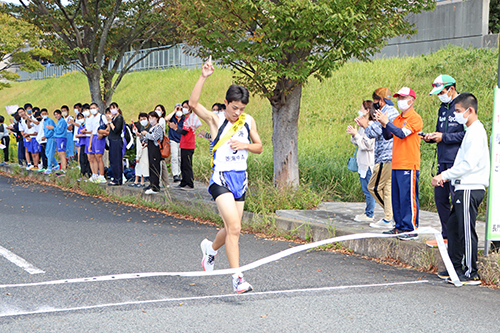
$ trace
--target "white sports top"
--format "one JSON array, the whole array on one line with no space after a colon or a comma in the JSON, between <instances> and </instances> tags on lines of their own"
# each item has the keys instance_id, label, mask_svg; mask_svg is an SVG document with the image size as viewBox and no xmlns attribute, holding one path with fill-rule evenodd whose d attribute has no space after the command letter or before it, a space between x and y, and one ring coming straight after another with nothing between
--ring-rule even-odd
<instances>
[{"instance_id":1,"label":"white sports top","mask_svg":"<svg viewBox=\"0 0 500 333\"><path fill-rule=\"evenodd\" d=\"M229 144L229 140L228 140L218 148L214 153L214 171L245 171L247 167L248 150L233 151ZM251 124L251 117L247 113L246 118L246 125L233 135L231 139L246 143L250 143L249 133ZM228 121L219 138L220 139L224 137L225 133L227 133L233 124ZM219 124L218 126L219 130L226 120L225 113L218 114L219 120Z\"/></svg>"}]
</instances>

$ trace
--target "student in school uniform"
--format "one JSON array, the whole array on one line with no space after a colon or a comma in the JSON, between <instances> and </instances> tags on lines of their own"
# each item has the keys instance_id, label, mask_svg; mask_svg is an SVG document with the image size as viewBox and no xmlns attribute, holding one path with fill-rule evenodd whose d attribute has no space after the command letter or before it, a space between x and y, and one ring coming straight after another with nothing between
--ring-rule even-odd
<instances>
[{"instance_id":1,"label":"student in school uniform","mask_svg":"<svg viewBox=\"0 0 500 333\"><path fill-rule=\"evenodd\" d=\"M78 125L77 130L78 131L76 136L78 140L76 146L79 152L78 157L79 155L80 172L83 177L90 178L92 175L92 173L87 155L85 152L85 148L87 144L87 134L84 133L85 127L85 123L86 119L84 113L80 112L76 117L75 123Z\"/></svg>"},{"instance_id":2,"label":"student in school uniform","mask_svg":"<svg viewBox=\"0 0 500 333\"><path fill-rule=\"evenodd\" d=\"M28 150L30 143L27 138L28 134L26 133L28 129L27 122L28 118L30 118L32 113L32 106L30 103L26 103L23 109L18 111L20 118L19 127L18 125L19 131L23 138L23 153L25 157L27 166L26 167L27 170L31 170L33 167L31 158L31 156Z\"/></svg>"},{"instance_id":3,"label":"student in school uniform","mask_svg":"<svg viewBox=\"0 0 500 333\"><path fill-rule=\"evenodd\" d=\"M54 136L56 124L52 119L48 117L48 113L47 109L42 109L41 114L43 121L43 127L44 125L43 131L44 133L42 139L47 141L46 145L45 152L47 159L47 167L44 173L47 174L51 174L53 170L59 169L59 164L55 157L56 147L57 145L55 136Z\"/></svg>"},{"instance_id":4,"label":"student in school uniform","mask_svg":"<svg viewBox=\"0 0 500 333\"><path fill-rule=\"evenodd\" d=\"M32 118L27 118L27 127L28 127L26 131L27 137L30 143L28 151L31 155L33 163L31 170L35 171L39 171L39 161L40 157L41 147L39 143L36 139L39 131L39 124L42 120L41 116L40 111L35 111Z\"/></svg>"},{"instance_id":5,"label":"student in school uniform","mask_svg":"<svg viewBox=\"0 0 500 333\"><path fill-rule=\"evenodd\" d=\"M171 165L173 177L173 182L181 182L181 168L180 170L181 162L181 152L180 145L181 135L174 130L169 125L169 129L168 134L170 142L171 150ZM175 106L174 112L166 118L169 123L174 123L178 128L182 128L184 123L185 117L182 111L182 106L179 102Z\"/></svg>"},{"instance_id":6,"label":"student in school uniform","mask_svg":"<svg viewBox=\"0 0 500 333\"><path fill-rule=\"evenodd\" d=\"M118 104L114 102L110 104L110 114L106 116L109 124L109 133L108 137L109 147L109 156L110 166L113 176L113 181L109 182L107 186L117 186L122 185L123 171L123 140L122 135L125 123L122 114L122 112L118 106Z\"/></svg>"},{"instance_id":7,"label":"student in school uniform","mask_svg":"<svg viewBox=\"0 0 500 333\"><path fill-rule=\"evenodd\" d=\"M4 158L3 162L0 165L6 165L9 161L9 146L10 140L9 135L9 131L4 123L5 119L4 117L0 115L0 143L4 145L5 147L4 149L3 147Z\"/></svg>"},{"instance_id":8,"label":"student in school uniform","mask_svg":"<svg viewBox=\"0 0 500 333\"><path fill-rule=\"evenodd\" d=\"M127 186L132 187L145 187L145 178L149 176L149 171L148 148L146 142L141 141L140 133L143 131L149 131L150 125L148 119L148 115L145 113L140 113L138 119L138 123L133 124L133 132L136 136L136 156L135 177L135 181Z\"/></svg>"},{"instance_id":9,"label":"student in school uniform","mask_svg":"<svg viewBox=\"0 0 500 333\"><path fill-rule=\"evenodd\" d=\"M74 139L74 132L73 134L74 126L74 119L69 113L69 108L67 105L63 105L62 107L61 105L61 110L63 117L67 124L66 140L67 144L66 147L66 155L68 159L73 159L74 157L75 150Z\"/></svg>"},{"instance_id":10,"label":"student in school uniform","mask_svg":"<svg viewBox=\"0 0 500 333\"><path fill-rule=\"evenodd\" d=\"M90 112L93 116L89 120L87 131L91 131L91 134L87 150L93 174L91 181L98 183L105 183L107 182L104 176L104 168L103 157L106 141L103 132L106 132L107 122L104 115L100 114L98 106L95 102L90 105Z\"/></svg>"},{"instance_id":11,"label":"student in school uniform","mask_svg":"<svg viewBox=\"0 0 500 333\"><path fill-rule=\"evenodd\" d=\"M54 110L54 116L57 121L56 126L54 131L54 135L56 139L56 150L58 154L60 161L61 169L62 173L65 173L67 168L66 152L67 138L67 124L60 110Z\"/></svg>"},{"instance_id":12,"label":"student in school uniform","mask_svg":"<svg viewBox=\"0 0 500 333\"><path fill-rule=\"evenodd\" d=\"M39 168L38 172L43 172L47 170L48 163L45 150L46 150L46 145L47 141L44 135L44 125L43 110L48 111L45 108L40 110L39 116L37 119L39 122L37 131L38 133L36 137L36 141L37 141L41 148L40 154L39 154L42 161L41 164L42 168L41 169Z\"/></svg>"}]
</instances>

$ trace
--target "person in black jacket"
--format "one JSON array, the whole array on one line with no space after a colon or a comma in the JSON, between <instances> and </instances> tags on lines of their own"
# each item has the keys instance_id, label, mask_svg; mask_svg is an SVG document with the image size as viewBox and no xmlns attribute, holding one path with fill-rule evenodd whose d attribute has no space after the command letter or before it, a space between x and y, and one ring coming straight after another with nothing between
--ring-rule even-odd
<instances>
[{"instance_id":1,"label":"person in black jacket","mask_svg":"<svg viewBox=\"0 0 500 333\"><path fill-rule=\"evenodd\" d=\"M456 90L456 80L448 75L439 75L432 84L433 88L428 95L437 95L441 103L438 113L438 119L435 132L427 134L423 137L424 141L430 143L437 143L437 161L438 159L437 176L452 167L465 134L464 126L458 123L455 119L455 99L459 94ZM447 244L447 222L451 213L450 196L452 201L454 197L454 187L448 182L441 186L435 187L435 202L442 228L442 236ZM431 247L437 247L437 240L431 240L426 243Z\"/></svg>"},{"instance_id":2,"label":"person in black jacket","mask_svg":"<svg viewBox=\"0 0 500 333\"><path fill-rule=\"evenodd\" d=\"M113 181L108 183L109 186L115 186L122 185L123 171L123 160L122 162L123 154L123 143L122 134L124 127L124 119L121 111L118 106L118 104L114 102L110 104L110 113L111 114L107 115L109 123L109 133L108 137L109 145L109 155L110 167L112 171L113 177Z\"/></svg>"}]
</instances>

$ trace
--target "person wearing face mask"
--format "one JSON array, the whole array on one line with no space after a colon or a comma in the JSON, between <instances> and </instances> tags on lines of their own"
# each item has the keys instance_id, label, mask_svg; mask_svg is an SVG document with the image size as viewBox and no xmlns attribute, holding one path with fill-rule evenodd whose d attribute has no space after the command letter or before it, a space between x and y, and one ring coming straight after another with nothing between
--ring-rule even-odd
<instances>
[{"instance_id":1,"label":"person wearing face mask","mask_svg":"<svg viewBox=\"0 0 500 333\"><path fill-rule=\"evenodd\" d=\"M88 158L86 153L85 155L85 147L87 144L87 136L84 132L85 128L85 122L86 118L83 112L79 112L76 117L75 124L77 131L76 137L78 140L75 144L77 148L80 168L80 172L83 177L87 178L87 179L91 177L92 173L90 168L90 164ZM81 177L79 180L83 180Z\"/></svg>"},{"instance_id":2,"label":"person wearing face mask","mask_svg":"<svg viewBox=\"0 0 500 333\"><path fill-rule=\"evenodd\" d=\"M113 181L108 183L108 186L117 186L122 185L123 171L123 156L122 152L123 148L123 143L122 134L125 123L120 108L119 110L118 104L114 102L110 104L110 116L108 116L109 126L109 133L108 137L109 145L109 155L110 167L112 171L113 177Z\"/></svg>"},{"instance_id":3,"label":"person wearing face mask","mask_svg":"<svg viewBox=\"0 0 500 333\"><path fill-rule=\"evenodd\" d=\"M177 103L173 113L167 117L169 124L169 128L168 135L170 140L171 152L171 166L173 177L174 182L181 182L181 151L180 147L181 135L170 126L170 124L176 125L173 127L182 128L184 123L185 117L182 111L182 104Z\"/></svg>"},{"instance_id":4,"label":"person wearing face mask","mask_svg":"<svg viewBox=\"0 0 500 333\"><path fill-rule=\"evenodd\" d=\"M448 253L460 280L463 284L474 285L479 285L481 282L477 267L477 255L478 239L475 229L475 225L479 207L485 195L485 188L489 185L490 171L490 155L487 134L483 125L478 118L478 102L475 96L469 93L462 93L455 99L455 119L459 124L467 126L467 130L461 144L452 167L433 177L431 184L435 187L442 187L446 182L450 182L455 188L455 193L451 213L447 222L448 240ZM449 273L444 270L437 275L443 279L449 279Z\"/></svg>"},{"instance_id":5,"label":"person wearing face mask","mask_svg":"<svg viewBox=\"0 0 500 333\"><path fill-rule=\"evenodd\" d=\"M383 128L383 132L384 138L388 139L393 138L392 175L391 185L392 197L393 215L395 226L392 230L383 232L387 234L395 234L406 233L397 237L401 240L409 240L419 238L417 233L408 233L417 230L419 219L419 209L418 184L420 165L420 138L418 133L422 131L423 123L421 116L415 111L414 106L416 95L414 91L408 87L404 87L392 96L397 98L398 104L401 114L391 122L386 115L379 111L375 112L375 119L380 122Z\"/></svg>"},{"instance_id":6,"label":"person wearing face mask","mask_svg":"<svg viewBox=\"0 0 500 333\"><path fill-rule=\"evenodd\" d=\"M99 129L106 126L106 122L105 116L99 113L99 109L97 103L92 103L90 106L90 111L91 117L87 118L85 134L90 133L91 135L89 138L88 145L86 148L86 152L88 156L92 172L92 176L90 181L97 183L107 183L107 182L104 176L104 169L103 156L105 148L106 139L103 137L99 138L105 130Z\"/></svg>"},{"instance_id":7,"label":"person wearing face mask","mask_svg":"<svg viewBox=\"0 0 500 333\"><path fill-rule=\"evenodd\" d=\"M457 153L465 134L464 126L457 122L454 115L455 107L455 102L459 94L456 90L456 82L454 78L448 75L439 75L432 84L433 88L428 95L436 95L441 102L438 112L438 118L435 132L427 134L422 139L428 143L437 143L437 175L452 167ZM447 222L451 212L450 196L452 203L454 198L454 188L449 183L445 183L443 187L439 186L434 188L435 202L442 228L442 233L445 243L447 242ZM429 247L437 247L437 241L434 239L426 242Z\"/></svg>"},{"instance_id":8,"label":"person wearing face mask","mask_svg":"<svg viewBox=\"0 0 500 333\"><path fill-rule=\"evenodd\" d=\"M57 121L56 126L54 130L54 134L56 141L56 150L60 160L60 168L62 173L65 173L67 168L66 149L67 151L67 124L60 110L54 110L54 116Z\"/></svg>"},{"instance_id":9,"label":"person wearing face mask","mask_svg":"<svg viewBox=\"0 0 500 333\"><path fill-rule=\"evenodd\" d=\"M32 161L31 154L29 151L31 144L29 140L28 129L28 119L30 119L32 114L32 105L29 103L25 103L24 108L21 112L19 112L20 119L19 130L23 138L24 155L27 163L26 170L30 170L34 167L31 163Z\"/></svg>"},{"instance_id":10,"label":"person wearing face mask","mask_svg":"<svg viewBox=\"0 0 500 333\"><path fill-rule=\"evenodd\" d=\"M372 222L374 216L375 200L368 189L368 185L371 177L374 166L374 155L375 139L371 139L367 137L362 126L357 131L356 127L349 125L347 128L347 133L351 135L351 142L358 147L357 155L356 157L358 168L358 172L362 189L365 196L366 202L365 213L355 216L354 220L358 222ZM372 115L375 111L372 101L365 100L362 104L360 109L358 112L358 116L368 119L369 123L373 121Z\"/></svg>"},{"instance_id":11,"label":"person wearing face mask","mask_svg":"<svg viewBox=\"0 0 500 333\"><path fill-rule=\"evenodd\" d=\"M386 140L383 135L382 126L377 120L370 123L365 117L359 117L354 120L362 129L363 127L367 137L371 139L375 139L375 144L374 159L375 165L368 185L368 189L377 202L384 210L384 217L378 221L370 223L369 226L373 228L378 228L393 229L392 193L391 189L392 163L393 139ZM391 100L392 95L387 87L380 87L373 92L372 96L375 110L379 110L387 116L389 121L393 121L399 114Z\"/></svg>"},{"instance_id":12,"label":"person wearing face mask","mask_svg":"<svg viewBox=\"0 0 500 333\"><path fill-rule=\"evenodd\" d=\"M61 112L63 117L67 124L66 139L67 144L66 145L66 156L67 158L72 160L74 157L75 150L74 139L74 135L73 131L75 126L74 125L74 119L69 113L69 108L67 105L63 105L62 107L61 105Z\"/></svg>"},{"instance_id":13,"label":"person wearing face mask","mask_svg":"<svg viewBox=\"0 0 500 333\"><path fill-rule=\"evenodd\" d=\"M40 154L39 154L42 160L42 168L37 171L39 172L44 172L47 170L48 162L45 151L46 151L46 146L47 140L44 135L44 122L48 117L48 113L44 113L43 111L47 111L48 110L44 108L39 112L39 116L37 119L38 123L39 121L37 132L36 140L40 146L41 148Z\"/></svg>"},{"instance_id":14,"label":"person wearing face mask","mask_svg":"<svg viewBox=\"0 0 500 333\"><path fill-rule=\"evenodd\" d=\"M46 145L45 154L47 158L47 167L44 173L47 174L51 174L54 169L58 169L59 165L55 157L56 145L57 145L55 135L55 130L56 124L52 119L48 117L48 113L47 109L42 109L41 113L43 121L43 127L44 125L43 131L44 135L43 138L47 141Z\"/></svg>"},{"instance_id":15,"label":"person wearing face mask","mask_svg":"<svg viewBox=\"0 0 500 333\"><path fill-rule=\"evenodd\" d=\"M138 134L144 143L147 143L148 151L149 173L150 185L144 189L147 195L160 193L160 164L161 158L160 145L159 141L163 138L164 133L159 123L160 118L155 111L151 111L148 115L148 119L151 126L149 131L144 130Z\"/></svg>"},{"instance_id":16,"label":"person wearing face mask","mask_svg":"<svg viewBox=\"0 0 500 333\"><path fill-rule=\"evenodd\" d=\"M35 171L39 171L42 169L40 164L39 166L41 147L40 143L36 140L37 136L40 131L40 123L42 120L41 114L39 108L33 108L35 111L32 118L28 118L28 128L27 133L30 139L29 152L31 153L31 157L33 162L33 167L31 170Z\"/></svg>"},{"instance_id":17,"label":"person wearing face mask","mask_svg":"<svg viewBox=\"0 0 500 333\"><path fill-rule=\"evenodd\" d=\"M160 175L161 174L160 178L164 187L170 187L169 184L168 170L165 158L162 157L160 163L161 171ZM166 111L164 106L160 104L155 107L155 111L158 115L160 117L159 120L159 125L162 129L165 134L166 132Z\"/></svg>"},{"instance_id":18,"label":"person wearing face mask","mask_svg":"<svg viewBox=\"0 0 500 333\"><path fill-rule=\"evenodd\" d=\"M75 151L76 155L75 157L77 162L79 163L80 161L80 141L78 137L77 136L80 124L79 124L75 121L72 123L73 127L73 139L75 147ZM78 103L74 104L74 116L75 120L76 120L79 113L81 113L82 109L82 105L81 103Z\"/></svg>"},{"instance_id":19,"label":"person wearing face mask","mask_svg":"<svg viewBox=\"0 0 500 333\"><path fill-rule=\"evenodd\" d=\"M141 137L140 133L143 131L149 131L150 126L147 113L140 113L138 117L138 122L133 124L133 132L136 137L136 155L135 178L135 182L128 185L130 187L145 187L145 178L149 176L149 162L147 142L141 141Z\"/></svg>"}]
</instances>

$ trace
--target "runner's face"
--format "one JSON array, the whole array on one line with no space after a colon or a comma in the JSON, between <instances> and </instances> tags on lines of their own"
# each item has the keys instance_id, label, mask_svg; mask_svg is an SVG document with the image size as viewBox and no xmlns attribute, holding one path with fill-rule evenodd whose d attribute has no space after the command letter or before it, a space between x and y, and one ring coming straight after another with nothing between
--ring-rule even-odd
<instances>
[{"instance_id":1,"label":"runner's face","mask_svg":"<svg viewBox=\"0 0 500 333\"><path fill-rule=\"evenodd\" d=\"M240 115L244 112L246 105L247 104L243 104L241 101L234 101L230 103L227 102L227 99L225 102L226 106L226 110L225 114L227 119L232 122L233 122L237 121Z\"/></svg>"}]
</instances>

